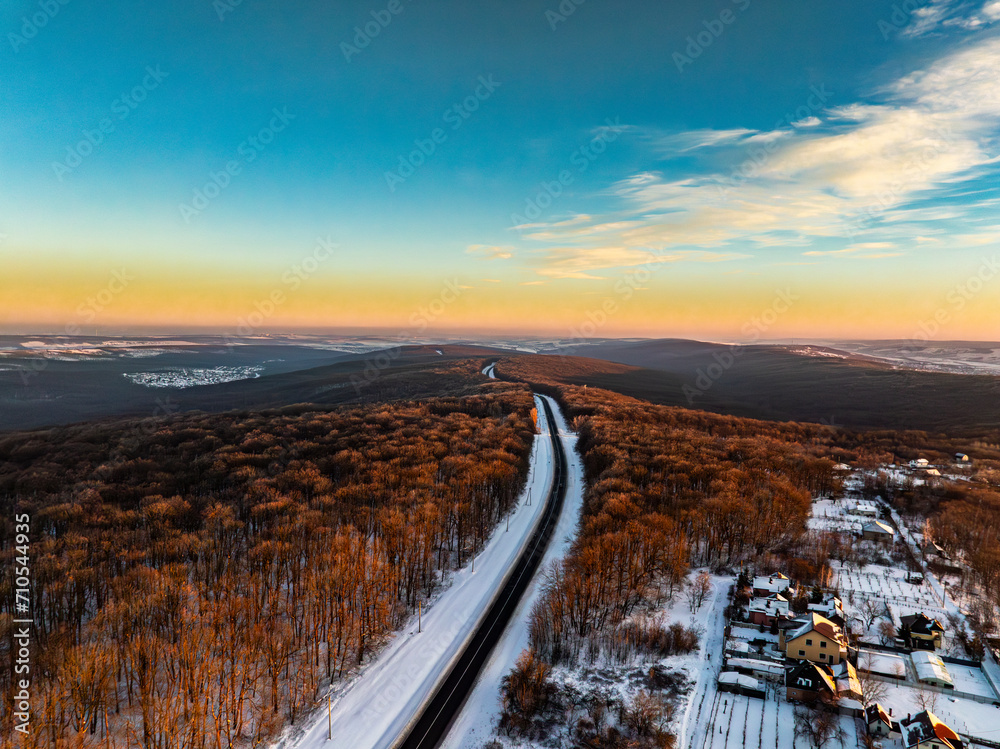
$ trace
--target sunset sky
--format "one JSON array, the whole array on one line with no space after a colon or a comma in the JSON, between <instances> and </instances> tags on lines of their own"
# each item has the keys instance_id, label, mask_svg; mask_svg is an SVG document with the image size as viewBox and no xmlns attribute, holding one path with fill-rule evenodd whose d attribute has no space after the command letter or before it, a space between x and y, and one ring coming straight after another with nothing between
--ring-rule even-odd
<instances>
[{"instance_id":1,"label":"sunset sky","mask_svg":"<svg viewBox=\"0 0 1000 749\"><path fill-rule=\"evenodd\" d=\"M571 334L592 319L597 335L719 338L877 338L1000 339L1000 0L776 0L646 1L390 0L279 4L248 0L181 0L159 3L10 0L2 11L0 101L0 333L233 331L257 309L263 330L379 328L416 334Z\"/></svg>"}]
</instances>

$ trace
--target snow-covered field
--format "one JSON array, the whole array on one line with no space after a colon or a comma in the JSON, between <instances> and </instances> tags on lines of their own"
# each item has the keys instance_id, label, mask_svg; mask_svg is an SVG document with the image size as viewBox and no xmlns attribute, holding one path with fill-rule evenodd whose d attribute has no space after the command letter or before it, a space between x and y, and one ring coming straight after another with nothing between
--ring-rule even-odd
<instances>
[{"instance_id":1,"label":"snow-covered field","mask_svg":"<svg viewBox=\"0 0 1000 749\"><path fill-rule=\"evenodd\" d=\"M785 700L783 687L771 685L767 689L767 698L763 699L725 693L716 693L711 710L706 715L705 730L699 741L683 745L692 749L735 749L741 747L752 749L784 749L803 748L809 746L803 741L794 741L794 706ZM860 746L855 720L848 716L840 716L840 727L843 732L843 738L833 740L825 746L831 749L854 749Z\"/></svg>"},{"instance_id":2,"label":"snow-covered field","mask_svg":"<svg viewBox=\"0 0 1000 749\"><path fill-rule=\"evenodd\" d=\"M403 732L463 646L539 520L553 476L553 457L546 414L537 396L540 434L534 440L528 484L508 527L502 524L475 561L475 572L470 564L452 576L450 583L423 614L421 632L416 617L351 681L339 687L334 694L331 716L334 745L356 749L383 749L391 745ZM308 749L327 747L328 725L327 710L320 710L303 733L288 732L277 745ZM552 402L554 413L559 414L558 407ZM561 429L566 426L559 415Z\"/></svg>"}]
</instances>

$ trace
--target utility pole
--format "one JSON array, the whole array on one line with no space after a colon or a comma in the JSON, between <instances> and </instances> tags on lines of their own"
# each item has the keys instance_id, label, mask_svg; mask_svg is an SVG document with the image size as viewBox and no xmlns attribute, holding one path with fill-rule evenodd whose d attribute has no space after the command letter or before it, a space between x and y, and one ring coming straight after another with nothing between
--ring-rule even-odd
<instances>
[{"instance_id":1,"label":"utility pole","mask_svg":"<svg viewBox=\"0 0 1000 749\"><path fill-rule=\"evenodd\" d=\"M328 694L328 741L332 739L332 696Z\"/></svg>"}]
</instances>

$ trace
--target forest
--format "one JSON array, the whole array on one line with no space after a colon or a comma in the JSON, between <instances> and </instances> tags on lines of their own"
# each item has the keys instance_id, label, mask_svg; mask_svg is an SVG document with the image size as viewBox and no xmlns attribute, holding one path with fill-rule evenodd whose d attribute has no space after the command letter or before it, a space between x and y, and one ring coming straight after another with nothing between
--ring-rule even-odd
<instances>
[{"instance_id":1,"label":"forest","mask_svg":"<svg viewBox=\"0 0 1000 749\"><path fill-rule=\"evenodd\" d=\"M13 561L14 513L30 515L35 651L33 655L35 725L24 746L183 747L260 746L313 709L321 688L364 664L394 630L487 540L492 530L511 509L525 480L535 427L532 396L524 386L491 383L475 396L332 409L302 406L262 412L174 416L143 429L125 420L0 436L0 550L5 564ZM0 617L0 688L10 694L13 645L11 580L5 576ZM11 711L3 710L0 729L11 736Z\"/></svg>"},{"instance_id":2,"label":"forest","mask_svg":"<svg viewBox=\"0 0 1000 749\"><path fill-rule=\"evenodd\" d=\"M531 647L506 679L501 729L515 735L540 737L564 706L547 677L554 665L599 657L623 660L644 652L659 656L685 652L697 646L697 635L647 616L660 603L680 592L691 566L733 570L745 562L762 573L781 570L808 584L827 580L831 548L805 532L813 496L840 490L835 464L843 461L867 467L920 456L949 460L960 439L921 432L855 431L817 424L760 421L654 404L598 388L566 384L567 376L607 369L606 363L562 357L517 356L500 360L495 370L502 379L525 382L559 400L579 434L578 448L585 468L586 490L579 534L569 558L548 573L545 594L531 614ZM963 554L984 584L1000 590L1000 491L983 488L967 493L955 492L930 506L937 539ZM671 746L672 736L658 728L671 706L662 693L653 687L643 705L618 705L619 721L594 721L591 714L573 732L582 747ZM997 478L997 445L976 443L977 477L984 487ZM642 732L632 715L638 709L646 715ZM871 487L896 501L885 487Z\"/></svg>"}]
</instances>

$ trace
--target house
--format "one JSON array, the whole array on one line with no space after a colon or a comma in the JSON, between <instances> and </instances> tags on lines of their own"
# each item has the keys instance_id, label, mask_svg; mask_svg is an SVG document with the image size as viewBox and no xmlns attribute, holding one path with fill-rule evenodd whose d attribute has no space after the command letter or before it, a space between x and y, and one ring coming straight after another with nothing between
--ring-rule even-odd
<instances>
[{"instance_id":1,"label":"house","mask_svg":"<svg viewBox=\"0 0 1000 749\"><path fill-rule=\"evenodd\" d=\"M803 662L788 670L785 677L786 693L786 700L810 703L822 698L830 700L835 700L837 696L837 688L829 667L807 661Z\"/></svg>"},{"instance_id":2,"label":"house","mask_svg":"<svg viewBox=\"0 0 1000 749\"><path fill-rule=\"evenodd\" d=\"M919 682L946 688L954 688L954 683L941 658L934 654L924 651L915 651L910 655Z\"/></svg>"},{"instance_id":3,"label":"house","mask_svg":"<svg viewBox=\"0 0 1000 749\"><path fill-rule=\"evenodd\" d=\"M930 468L926 470L926 476L939 477L942 475L938 469L934 468Z\"/></svg>"},{"instance_id":4,"label":"house","mask_svg":"<svg viewBox=\"0 0 1000 749\"><path fill-rule=\"evenodd\" d=\"M909 467L919 469L927 469L929 466L929 460L922 458L918 459L910 462Z\"/></svg>"},{"instance_id":5,"label":"house","mask_svg":"<svg viewBox=\"0 0 1000 749\"><path fill-rule=\"evenodd\" d=\"M766 696L766 690L757 679L734 671L729 671L720 673L718 680L718 687L719 691L727 692L749 696L763 698Z\"/></svg>"},{"instance_id":6,"label":"house","mask_svg":"<svg viewBox=\"0 0 1000 749\"><path fill-rule=\"evenodd\" d=\"M902 737L902 743L905 749L962 749L963 743L957 733L941 721L931 711L924 711L900 721L900 730Z\"/></svg>"},{"instance_id":7,"label":"house","mask_svg":"<svg viewBox=\"0 0 1000 749\"><path fill-rule=\"evenodd\" d=\"M754 578L753 585L753 592L754 596L766 596L785 593L791 586L791 580L786 576L780 572L767 576L759 576Z\"/></svg>"},{"instance_id":8,"label":"house","mask_svg":"<svg viewBox=\"0 0 1000 749\"><path fill-rule=\"evenodd\" d=\"M878 509L875 503L868 501L862 500L855 503L848 508L848 513L853 515L872 518L876 518L878 514Z\"/></svg>"},{"instance_id":9,"label":"house","mask_svg":"<svg viewBox=\"0 0 1000 749\"><path fill-rule=\"evenodd\" d=\"M837 697L843 700L846 699L854 700L863 704L864 698L859 677L855 668L849 661L844 660L832 669L837 689Z\"/></svg>"},{"instance_id":10,"label":"house","mask_svg":"<svg viewBox=\"0 0 1000 749\"><path fill-rule=\"evenodd\" d=\"M862 538L866 540L870 540L882 542L892 542L895 535L894 529L886 523L878 520L874 520L864 524L862 527Z\"/></svg>"},{"instance_id":11,"label":"house","mask_svg":"<svg viewBox=\"0 0 1000 749\"><path fill-rule=\"evenodd\" d=\"M959 464L968 465L971 461L968 455L963 453L956 453L954 457L955 457L955 462Z\"/></svg>"},{"instance_id":12,"label":"house","mask_svg":"<svg viewBox=\"0 0 1000 749\"><path fill-rule=\"evenodd\" d=\"M891 716L879 703L874 703L866 707L865 714L865 722L867 727L868 735L878 737L889 737L894 731L898 733L898 725L892 721Z\"/></svg>"},{"instance_id":13,"label":"house","mask_svg":"<svg viewBox=\"0 0 1000 749\"><path fill-rule=\"evenodd\" d=\"M908 647L930 650L936 650L942 646L944 628L938 620L927 617L924 612L899 617L899 629L901 638Z\"/></svg>"},{"instance_id":14,"label":"house","mask_svg":"<svg viewBox=\"0 0 1000 749\"><path fill-rule=\"evenodd\" d=\"M818 613L812 612L804 617L797 628L779 632L779 647L790 660L807 660L824 664L836 665L847 658L847 639L842 630L838 625Z\"/></svg>"},{"instance_id":15,"label":"house","mask_svg":"<svg viewBox=\"0 0 1000 749\"><path fill-rule=\"evenodd\" d=\"M947 558L945 550L938 544L931 540L927 540L923 545L922 550L925 558L934 557Z\"/></svg>"},{"instance_id":16,"label":"house","mask_svg":"<svg viewBox=\"0 0 1000 749\"><path fill-rule=\"evenodd\" d=\"M840 472L847 472L851 470L851 467L847 464L843 463L839 463L834 466L832 470Z\"/></svg>"},{"instance_id":17,"label":"house","mask_svg":"<svg viewBox=\"0 0 1000 749\"><path fill-rule=\"evenodd\" d=\"M808 611L819 613L824 616L843 629L847 619L843 607L843 602L837 595L829 595L822 603L809 603L807 606Z\"/></svg>"},{"instance_id":18,"label":"house","mask_svg":"<svg viewBox=\"0 0 1000 749\"><path fill-rule=\"evenodd\" d=\"M789 614L789 602L783 595L776 594L765 597L758 597L751 600L748 607L750 623L769 626L778 618L787 618Z\"/></svg>"}]
</instances>

